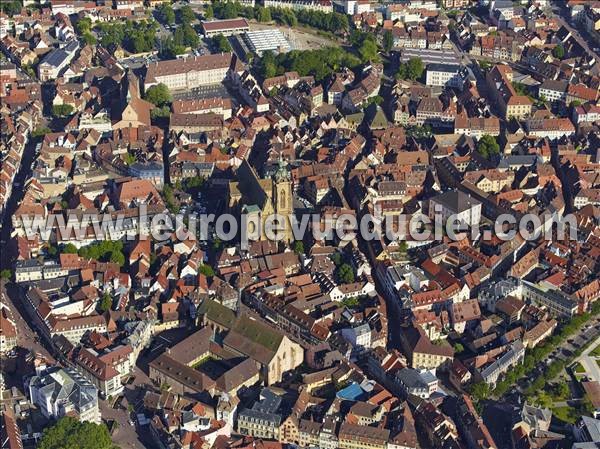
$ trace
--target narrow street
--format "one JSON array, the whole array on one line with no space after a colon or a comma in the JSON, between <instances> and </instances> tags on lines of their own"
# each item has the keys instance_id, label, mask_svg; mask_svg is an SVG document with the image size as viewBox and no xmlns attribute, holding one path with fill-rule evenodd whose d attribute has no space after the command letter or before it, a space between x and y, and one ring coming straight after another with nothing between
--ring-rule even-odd
<instances>
[{"instance_id":1,"label":"narrow street","mask_svg":"<svg viewBox=\"0 0 600 449\"><path fill-rule=\"evenodd\" d=\"M3 279L0 283L0 300L10 311L17 330L17 342L18 346L42 355L47 358L52 363L54 359L46 347L41 342L31 323L26 319L27 315L21 303L19 288L13 284L8 284Z\"/></svg>"},{"instance_id":2,"label":"narrow street","mask_svg":"<svg viewBox=\"0 0 600 449\"><path fill-rule=\"evenodd\" d=\"M37 139L30 139L24 149L20 167L14 179L12 193L7 202L4 216L1 224L0 233L0 245L2 245L2 257L0 257L0 269L13 269L13 264L14 254L10 254L8 244L10 240L12 229L12 217L17 209L19 204L23 197L25 191L23 187L26 181L31 177L32 171L32 164L36 157L36 149Z\"/></svg>"}]
</instances>

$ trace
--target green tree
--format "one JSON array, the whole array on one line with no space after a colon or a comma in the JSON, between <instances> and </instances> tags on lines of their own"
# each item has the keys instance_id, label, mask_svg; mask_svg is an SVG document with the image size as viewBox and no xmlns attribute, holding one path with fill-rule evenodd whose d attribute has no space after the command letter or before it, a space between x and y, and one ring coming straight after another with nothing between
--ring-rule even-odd
<instances>
[{"instance_id":1,"label":"green tree","mask_svg":"<svg viewBox=\"0 0 600 449\"><path fill-rule=\"evenodd\" d=\"M112 307L113 300L110 294L111 293L105 292L99 302L97 308L100 313L103 313L111 309Z\"/></svg>"},{"instance_id":2,"label":"green tree","mask_svg":"<svg viewBox=\"0 0 600 449\"><path fill-rule=\"evenodd\" d=\"M336 33L337 32L344 32L348 31L349 27L349 22L347 14L336 13L334 12L330 17L330 27L329 31Z\"/></svg>"},{"instance_id":3,"label":"green tree","mask_svg":"<svg viewBox=\"0 0 600 449\"><path fill-rule=\"evenodd\" d=\"M298 240L294 242L294 252L299 255L304 254L305 250L303 242L300 240Z\"/></svg>"},{"instance_id":4,"label":"green tree","mask_svg":"<svg viewBox=\"0 0 600 449\"><path fill-rule=\"evenodd\" d=\"M123 242L119 240L115 241L109 240L105 240L100 242L91 244L80 248L77 253L81 258L98 260L104 262L111 262L116 263L120 266L125 265L125 257L123 251Z\"/></svg>"},{"instance_id":5,"label":"green tree","mask_svg":"<svg viewBox=\"0 0 600 449\"><path fill-rule=\"evenodd\" d=\"M29 64L23 64L21 67L21 68L29 77L34 78L36 77L36 73L34 68Z\"/></svg>"},{"instance_id":6,"label":"green tree","mask_svg":"<svg viewBox=\"0 0 600 449\"><path fill-rule=\"evenodd\" d=\"M94 35L89 32L87 32L83 34L82 38L86 45L95 45L97 42L97 40Z\"/></svg>"},{"instance_id":7,"label":"green tree","mask_svg":"<svg viewBox=\"0 0 600 449\"><path fill-rule=\"evenodd\" d=\"M187 192L196 192L200 189L201 189L205 182L204 178L200 176L193 176L195 177L187 178L185 179L182 185L182 190L185 190Z\"/></svg>"},{"instance_id":8,"label":"green tree","mask_svg":"<svg viewBox=\"0 0 600 449\"><path fill-rule=\"evenodd\" d=\"M76 246L75 245L71 243L68 243L64 245L61 250L61 253L68 254L77 254L78 251Z\"/></svg>"},{"instance_id":9,"label":"green tree","mask_svg":"<svg viewBox=\"0 0 600 449\"><path fill-rule=\"evenodd\" d=\"M123 159L126 165L130 166L134 164L136 161L136 159L134 155L128 152L124 154L123 155Z\"/></svg>"},{"instance_id":10,"label":"green tree","mask_svg":"<svg viewBox=\"0 0 600 449\"><path fill-rule=\"evenodd\" d=\"M337 272L338 278L342 283L347 284L352 283L355 281L355 277L353 268L352 268L349 264L345 263L338 268Z\"/></svg>"},{"instance_id":11,"label":"green tree","mask_svg":"<svg viewBox=\"0 0 600 449\"><path fill-rule=\"evenodd\" d=\"M418 57L408 59L410 60L405 63L401 63L397 75L397 79L410 80L415 80L419 79L422 75L425 69L422 59Z\"/></svg>"},{"instance_id":12,"label":"green tree","mask_svg":"<svg viewBox=\"0 0 600 449\"><path fill-rule=\"evenodd\" d=\"M273 19L282 25L286 25L290 27L294 27L297 26L298 22L297 16L293 10L288 8L272 8L270 11Z\"/></svg>"},{"instance_id":13,"label":"green tree","mask_svg":"<svg viewBox=\"0 0 600 449\"><path fill-rule=\"evenodd\" d=\"M454 346L454 352L458 354L464 351L464 346L460 343L456 343Z\"/></svg>"},{"instance_id":14,"label":"green tree","mask_svg":"<svg viewBox=\"0 0 600 449\"><path fill-rule=\"evenodd\" d=\"M184 54L186 51L186 47L180 44L176 44L172 36L167 37L159 40L159 56L164 59L174 59L178 55Z\"/></svg>"},{"instance_id":15,"label":"green tree","mask_svg":"<svg viewBox=\"0 0 600 449\"><path fill-rule=\"evenodd\" d=\"M517 94L523 96L527 96L528 94L528 89L526 85L522 83L514 81L511 83Z\"/></svg>"},{"instance_id":16,"label":"green tree","mask_svg":"<svg viewBox=\"0 0 600 449\"><path fill-rule=\"evenodd\" d=\"M276 76L277 72L277 67L274 53L271 51L265 51L263 54L258 66L258 70L261 77L264 79L270 78Z\"/></svg>"},{"instance_id":17,"label":"green tree","mask_svg":"<svg viewBox=\"0 0 600 449\"><path fill-rule=\"evenodd\" d=\"M374 40L370 39L365 39L361 45L358 50L360 56L363 63L370 62L368 61L375 62L379 60L377 44Z\"/></svg>"},{"instance_id":18,"label":"green tree","mask_svg":"<svg viewBox=\"0 0 600 449\"><path fill-rule=\"evenodd\" d=\"M486 70L490 69L492 67L492 63L486 60L482 60L478 62L478 63L481 69L485 71Z\"/></svg>"},{"instance_id":19,"label":"green tree","mask_svg":"<svg viewBox=\"0 0 600 449\"><path fill-rule=\"evenodd\" d=\"M34 138L42 137L47 134L52 132L52 130L47 127L39 127L32 131L31 136Z\"/></svg>"},{"instance_id":20,"label":"green tree","mask_svg":"<svg viewBox=\"0 0 600 449\"><path fill-rule=\"evenodd\" d=\"M528 392L531 393L531 392L536 393L534 392L540 391L544 388L546 384L546 380L545 380L543 375L539 375L541 376L536 377L532 383L528 388Z\"/></svg>"},{"instance_id":21,"label":"green tree","mask_svg":"<svg viewBox=\"0 0 600 449\"><path fill-rule=\"evenodd\" d=\"M534 102L535 106L539 108L545 108L548 102L548 100L543 94L539 96L539 98Z\"/></svg>"},{"instance_id":22,"label":"green tree","mask_svg":"<svg viewBox=\"0 0 600 449\"><path fill-rule=\"evenodd\" d=\"M199 272L204 275L208 277L214 277L215 275L215 273L213 269L210 265L204 264L202 264L199 269Z\"/></svg>"},{"instance_id":23,"label":"green tree","mask_svg":"<svg viewBox=\"0 0 600 449\"><path fill-rule=\"evenodd\" d=\"M212 5L208 4L204 12L204 16L206 19L210 19L214 18L214 11Z\"/></svg>"},{"instance_id":24,"label":"green tree","mask_svg":"<svg viewBox=\"0 0 600 449\"><path fill-rule=\"evenodd\" d=\"M170 212L175 213L179 212L179 205L175 198L174 194L173 189L170 185L165 185L162 192L165 203Z\"/></svg>"},{"instance_id":25,"label":"green tree","mask_svg":"<svg viewBox=\"0 0 600 449\"><path fill-rule=\"evenodd\" d=\"M495 138L491 135L485 134L479 140L477 144L477 150L481 155L487 159L489 159L495 155L499 154L500 150L500 147Z\"/></svg>"},{"instance_id":26,"label":"green tree","mask_svg":"<svg viewBox=\"0 0 600 449\"><path fill-rule=\"evenodd\" d=\"M370 35L372 34L370 33L361 31L357 29L355 29L350 32L349 40L353 47L357 48L367 39L371 39L375 37Z\"/></svg>"},{"instance_id":27,"label":"green tree","mask_svg":"<svg viewBox=\"0 0 600 449\"><path fill-rule=\"evenodd\" d=\"M340 33L348 30L349 24L347 15L335 12L331 13L327 13L319 11L303 10L299 10L295 12L297 22L320 30L332 33ZM287 22L294 20L290 17L284 15L284 11L277 9L276 12L277 16L275 18L279 23L288 24Z\"/></svg>"},{"instance_id":28,"label":"green tree","mask_svg":"<svg viewBox=\"0 0 600 449\"><path fill-rule=\"evenodd\" d=\"M552 51L553 56L558 59L563 59L565 55L565 50L563 45L561 44L557 44Z\"/></svg>"},{"instance_id":29,"label":"green tree","mask_svg":"<svg viewBox=\"0 0 600 449\"><path fill-rule=\"evenodd\" d=\"M184 23L183 25L178 27L175 32L173 36L173 42L177 45L185 47L190 47L194 48L199 46L199 38L197 33L189 23Z\"/></svg>"},{"instance_id":30,"label":"green tree","mask_svg":"<svg viewBox=\"0 0 600 449\"><path fill-rule=\"evenodd\" d=\"M555 393L559 398L566 399L570 396L570 392L569 388L566 382L561 382L555 385Z\"/></svg>"},{"instance_id":31,"label":"green tree","mask_svg":"<svg viewBox=\"0 0 600 449\"><path fill-rule=\"evenodd\" d=\"M259 7L258 9L258 13L257 18L258 16L258 21L263 23L272 21L272 17L271 15L270 8Z\"/></svg>"},{"instance_id":32,"label":"green tree","mask_svg":"<svg viewBox=\"0 0 600 449\"><path fill-rule=\"evenodd\" d=\"M150 114L152 119L160 119L167 118L171 115L171 110L169 105L164 105L166 106L158 107L152 109Z\"/></svg>"},{"instance_id":33,"label":"green tree","mask_svg":"<svg viewBox=\"0 0 600 449\"><path fill-rule=\"evenodd\" d=\"M408 62L408 73L411 79L417 79L421 77L425 69L425 67L421 58L415 57L417 58L411 58Z\"/></svg>"},{"instance_id":34,"label":"green tree","mask_svg":"<svg viewBox=\"0 0 600 449\"><path fill-rule=\"evenodd\" d=\"M360 303L360 301L359 297L349 297L351 298L346 298L342 300L342 304L346 307L351 309L354 308L358 307Z\"/></svg>"},{"instance_id":35,"label":"green tree","mask_svg":"<svg viewBox=\"0 0 600 449\"><path fill-rule=\"evenodd\" d=\"M391 30L387 30L384 32L383 39L383 47L386 53L390 52L394 45L394 40L393 35Z\"/></svg>"},{"instance_id":36,"label":"green tree","mask_svg":"<svg viewBox=\"0 0 600 449\"><path fill-rule=\"evenodd\" d=\"M38 444L38 449L117 449L111 440L108 430L104 424L100 425L86 421L81 422L74 418L70 417L62 417L55 424L46 428Z\"/></svg>"},{"instance_id":37,"label":"green tree","mask_svg":"<svg viewBox=\"0 0 600 449\"><path fill-rule=\"evenodd\" d=\"M342 257L340 253L338 252L334 252L329 256L332 261L336 267L339 267L342 263Z\"/></svg>"},{"instance_id":38,"label":"green tree","mask_svg":"<svg viewBox=\"0 0 600 449\"><path fill-rule=\"evenodd\" d=\"M174 24L176 19L175 13L173 9L170 4L166 3L162 3L157 10L159 20L169 25Z\"/></svg>"},{"instance_id":39,"label":"green tree","mask_svg":"<svg viewBox=\"0 0 600 449\"><path fill-rule=\"evenodd\" d=\"M312 75L320 82L342 67L354 67L360 64L360 60L355 56L351 54L339 47L326 47L317 50L297 51L293 51L275 56L269 52L265 52L262 59L258 62L257 66L258 72L262 75L268 74L269 77L281 74L287 71L296 71L302 76Z\"/></svg>"},{"instance_id":40,"label":"green tree","mask_svg":"<svg viewBox=\"0 0 600 449\"><path fill-rule=\"evenodd\" d=\"M511 385L512 384L505 379L497 383L496 387L494 391L494 394L501 396L505 394L509 389Z\"/></svg>"},{"instance_id":41,"label":"green tree","mask_svg":"<svg viewBox=\"0 0 600 449\"><path fill-rule=\"evenodd\" d=\"M0 278L6 280L10 280L12 276L12 273L10 269L4 269L0 271Z\"/></svg>"},{"instance_id":42,"label":"green tree","mask_svg":"<svg viewBox=\"0 0 600 449\"><path fill-rule=\"evenodd\" d=\"M543 408L548 408L552 406L553 402L552 398L551 397L548 393L544 391L539 391L537 397L535 400L535 405L536 405Z\"/></svg>"},{"instance_id":43,"label":"green tree","mask_svg":"<svg viewBox=\"0 0 600 449\"><path fill-rule=\"evenodd\" d=\"M78 33L78 34L83 35L90 32L92 27L92 22L90 18L89 17L85 17L80 19L76 22L75 28Z\"/></svg>"},{"instance_id":44,"label":"green tree","mask_svg":"<svg viewBox=\"0 0 600 449\"><path fill-rule=\"evenodd\" d=\"M11 17L17 14L22 10L23 4L21 0L3 0L0 4L0 10L6 14Z\"/></svg>"},{"instance_id":45,"label":"green tree","mask_svg":"<svg viewBox=\"0 0 600 449\"><path fill-rule=\"evenodd\" d=\"M162 106L170 103L172 98L168 88L165 84L161 83L151 87L146 91L145 95L145 99L156 106Z\"/></svg>"},{"instance_id":46,"label":"green tree","mask_svg":"<svg viewBox=\"0 0 600 449\"><path fill-rule=\"evenodd\" d=\"M490 388L488 384L482 381L472 384L470 388L470 392L473 397L476 401L480 401L488 398L490 394Z\"/></svg>"},{"instance_id":47,"label":"green tree","mask_svg":"<svg viewBox=\"0 0 600 449\"><path fill-rule=\"evenodd\" d=\"M219 237L215 237L213 241L212 247L215 252L216 252L220 251L223 247L223 243Z\"/></svg>"},{"instance_id":48,"label":"green tree","mask_svg":"<svg viewBox=\"0 0 600 449\"><path fill-rule=\"evenodd\" d=\"M73 106L69 104L61 104L59 105L53 105L52 110L52 114L56 117L63 117L68 116L72 114L74 110Z\"/></svg>"},{"instance_id":49,"label":"green tree","mask_svg":"<svg viewBox=\"0 0 600 449\"><path fill-rule=\"evenodd\" d=\"M180 20L182 24L190 24L196 20L196 16L193 10L189 5L186 5L179 9Z\"/></svg>"},{"instance_id":50,"label":"green tree","mask_svg":"<svg viewBox=\"0 0 600 449\"><path fill-rule=\"evenodd\" d=\"M232 48L227 38L222 34L217 34L212 38L213 44L217 50L223 53L231 52Z\"/></svg>"},{"instance_id":51,"label":"green tree","mask_svg":"<svg viewBox=\"0 0 600 449\"><path fill-rule=\"evenodd\" d=\"M118 45L122 46L127 50L134 53L153 51L157 42L156 37L156 33L158 26L156 22L152 20L148 20L134 21L128 20L124 22L102 23L97 25L98 30L101 37L100 42L105 47L110 47Z\"/></svg>"},{"instance_id":52,"label":"green tree","mask_svg":"<svg viewBox=\"0 0 600 449\"><path fill-rule=\"evenodd\" d=\"M220 19L229 19L234 18L238 16L241 8L240 4L236 2L226 1L214 1L212 7L214 12L214 16Z\"/></svg>"},{"instance_id":53,"label":"green tree","mask_svg":"<svg viewBox=\"0 0 600 449\"><path fill-rule=\"evenodd\" d=\"M380 105L383 104L384 100L383 96L377 95L376 96L368 98L366 105L366 107L367 107L372 104Z\"/></svg>"}]
</instances>

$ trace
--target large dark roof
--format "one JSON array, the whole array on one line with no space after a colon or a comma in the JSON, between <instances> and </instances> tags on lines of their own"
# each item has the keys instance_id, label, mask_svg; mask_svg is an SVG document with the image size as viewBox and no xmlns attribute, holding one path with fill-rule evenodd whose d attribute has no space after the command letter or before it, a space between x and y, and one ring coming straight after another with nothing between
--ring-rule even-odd
<instances>
[{"instance_id":1,"label":"large dark roof","mask_svg":"<svg viewBox=\"0 0 600 449\"><path fill-rule=\"evenodd\" d=\"M437 203L445 206L449 209L457 213L460 213L470 209L475 206L481 204L480 202L470 196L466 194L461 191L447 191L432 199Z\"/></svg>"}]
</instances>

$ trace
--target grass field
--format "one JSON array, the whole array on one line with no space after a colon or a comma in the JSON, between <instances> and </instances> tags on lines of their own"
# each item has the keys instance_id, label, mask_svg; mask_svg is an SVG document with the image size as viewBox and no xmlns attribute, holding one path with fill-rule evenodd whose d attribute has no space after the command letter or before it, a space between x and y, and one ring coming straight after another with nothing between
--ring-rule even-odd
<instances>
[{"instance_id":1,"label":"grass field","mask_svg":"<svg viewBox=\"0 0 600 449\"><path fill-rule=\"evenodd\" d=\"M558 407L552 408L552 410L554 417L563 422L569 424L574 424L581 415L578 410L572 407L566 406L564 407Z\"/></svg>"}]
</instances>

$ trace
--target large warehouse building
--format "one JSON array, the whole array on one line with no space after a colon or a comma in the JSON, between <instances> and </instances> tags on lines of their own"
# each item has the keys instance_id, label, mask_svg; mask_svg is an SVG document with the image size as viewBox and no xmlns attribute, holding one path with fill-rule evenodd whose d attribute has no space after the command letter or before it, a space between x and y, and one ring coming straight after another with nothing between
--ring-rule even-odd
<instances>
[{"instance_id":1,"label":"large warehouse building","mask_svg":"<svg viewBox=\"0 0 600 449\"><path fill-rule=\"evenodd\" d=\"M206 21L201 22L203 34L205 38L212 37L219 34L223 34L225 36L240 34L249 31L249 24L245 18L238 18L232 19Z\"/></svg>"},{"instance_id":2,"label":"large warehouse building","mask_svg":"<svg viewBox=\"0 0 600 449\"><path fill-rule=\"evenodd\" d=\"M244 34L244 39L250 50L260 56L266 51L272 51L280 53L284 53L291 50L291 47L288 41L280 31L276 29L264 29L266 30L249 31Z\"/></svg>"}]
</instances>

